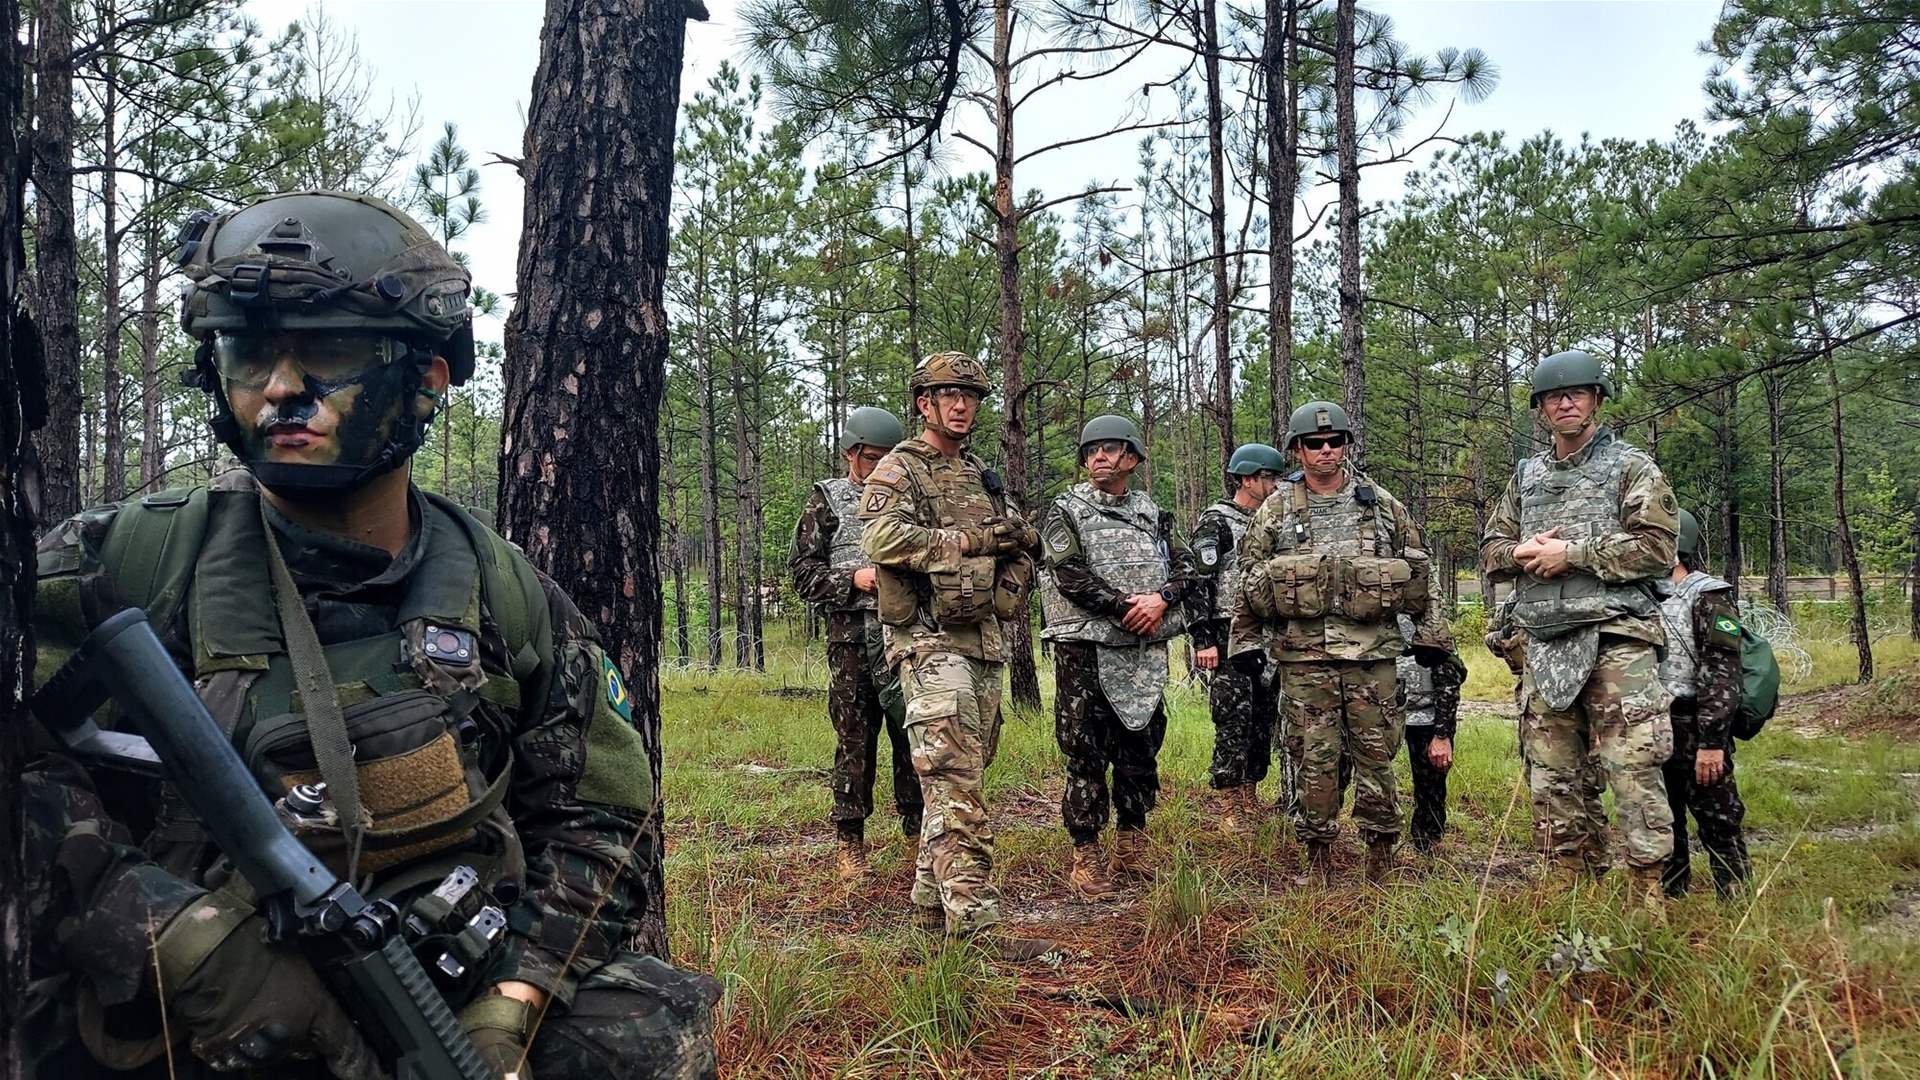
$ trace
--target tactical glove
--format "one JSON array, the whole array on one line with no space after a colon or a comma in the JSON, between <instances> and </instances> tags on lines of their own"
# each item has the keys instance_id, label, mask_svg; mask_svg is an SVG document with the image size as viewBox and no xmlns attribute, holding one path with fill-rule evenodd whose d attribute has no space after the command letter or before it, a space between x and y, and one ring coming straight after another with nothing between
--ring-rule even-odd
<instances>
[{"instance_id":1,"label":"tactical glove","mask_svg":"<svg viewBox=\"0 0 1920 1080\"><path fill-rule=\"evenodd\" d=\"M963 530L967 538L967 553L971 555L1000 557L1037 549L1039 538L1036 530L1017 519L993 518L979 526Z\"/></svg>"},{"instance_id":2,"label":"tactical glove","mask_svg":"<svg viewBox=\"0 0 1920 1080\"><path fill-rule=\"evenodd\" d=\"M531 1067L523 1062L538 1012L532 1003L493 992L470 1002L459 1014L459 1021L480 1054L497 1073L504 1077L517 1070L517 1080L533 1080Z\"/></svg>"},{"instance_id":3,"label":"tactical glove","mask_svg":"<svg viewBox=\"0 0 1920 1080\"><path fill-rule=\"evenodd\" d=\"M216 893L193 903L172 920L155 943L163 990L170 994L167 1017L173 1030L187 1033L193 1053L218 1071L251 1070L290 1058L319 1057L339 1080L372 1080L385 1076L373 1052L306 959L291 947L265 941L265 920L229 898Z\"/></svg>"}]
</instances>

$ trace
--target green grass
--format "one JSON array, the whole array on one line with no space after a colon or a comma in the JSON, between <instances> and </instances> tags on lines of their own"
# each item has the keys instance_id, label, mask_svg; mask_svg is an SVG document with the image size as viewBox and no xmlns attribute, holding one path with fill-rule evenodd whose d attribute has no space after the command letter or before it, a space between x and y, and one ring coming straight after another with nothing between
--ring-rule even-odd
<instances>
[{"instance_id":1,"label":"green grass","mask_svg":"<svg viewBox=\"0 0 1920 1080\"><path fill-rule=\"evenodd\" d=\"M1403 1077L1450 1075L1500 1077L1900 1077L1920 1075L1920 948L1905 912L1920 894L1920 818L1916 817L1920 748L1885 733L1856 739L1797 733L1783 722L1736 752L1759 887L1730 906L1713 901L1704 862L1695 867L1699 893L1671 906L1664 926L1628 908L1616 874L1567 896L1543 888L1531 870L1529 801L1520 789L1512 714L1480 706L1461 725L1451 783L1449 838L1441 860L1423 869L1408 856L1399 881L1383 891L1362 888L1352 834L1338 857L1346 885L1301 893L1289 883L1300 856L1284 823L1232 838L1217 833L1205 774L1213 734L1197 684L1172 690L1160 804L1149 822L1157 879L1126 890L1119 905L1070 904L1064 880L1070 847L1056 809L1063 779L1049 715L1009 717L987 783L997 839L995 875L1019 930L1056 937L1069 950L1062 964L1006 965L971 948L945 947L907 924L908 849L897 841L884 762L870 826L876 879L852 891L834 878L825 773L833 748L823 697L791 690L823 682L817 664L802 670L797 643L769 651L786 661L767 676L678 672L664 678L670 942L678 961L716 973L727 988L718 1016L726 1072L735 1076ZM1490 654L1468 648L1469 696L1497 705L1510 700L1511 680Z\"/></svg>"}]
</instances>

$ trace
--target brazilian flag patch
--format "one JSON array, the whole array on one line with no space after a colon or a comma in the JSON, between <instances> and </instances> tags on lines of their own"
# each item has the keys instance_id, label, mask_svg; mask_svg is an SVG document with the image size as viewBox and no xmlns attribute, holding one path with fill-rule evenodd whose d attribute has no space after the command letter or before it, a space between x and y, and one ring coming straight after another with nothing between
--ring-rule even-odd
<instances>
[{"instance_id":1,"label":"brazilian flag patch","mask_svg":"<svg viewBox=\"0 0 1920 1080\"><path fill-rule=\"evenodd\" d=\"M1713 617L1708 636L1708 643L1731 649L1738 650L1741 646L1741 627L1738 621L1731 615L1720 614Z\"/></svg>"},{"instance_id":2,"label":"brazilian flag patch","mask_svg":"<svg viewBox=\"0 0 1920 1080\"><path fill-rule=\"evenodd\" d=\"M608 706L630 725L633 721L632 702L627 687L611 658L603 654L602 658L604 690Z\"/></svg>"},{"instance_id":3,"label":"brazilian flag patch","mask_svg":"<svg viewBox=\"0 0 1920 1080\"><path fill-rule=\"evenodd\" d=\"M1715 629L1721 633L1738 636L1740 630L1740 625L1733 617L1722 615L1715 618Z\"/></svg>"}]
</instances>

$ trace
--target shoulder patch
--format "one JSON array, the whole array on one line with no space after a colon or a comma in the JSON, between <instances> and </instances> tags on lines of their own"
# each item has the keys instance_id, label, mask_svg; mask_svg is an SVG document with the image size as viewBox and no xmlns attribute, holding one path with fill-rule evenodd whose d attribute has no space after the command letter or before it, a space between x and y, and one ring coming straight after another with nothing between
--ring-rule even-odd
<instances>
[{"instance_id":1,"label":"shoulder patch","mask_svg":"<svg viewBox=\"0 0 1920 1080\"><path fill-rule=\"evenodd\" d=\"M870 475L867 482L869 486L876 484L889 487L897 485L900 481L906 478L906 471L899 463L889 458L881 462Z\"/></svg>"},{"instance_id":2,"label":"shoulder patch","mask_svg":"<svg viewBox=\"0 0 1920 1080\"><path fill-rule=\"evenodd\" d=\"M1735 649L1739 648L1742 629L1738 620L1729 615L1721 614L1713 617L1708 633L1709 643Z\"/></svg>"},{"instance_id":3,"label":"shoulder patch","mask_svg":"<svg viewBox=\"0 0 1920 1080\"><path fill-rule=\"evenodd\" d=\"M1676 499L1670 489L1663 494L1662 503L1662 508L1667 514L1677 515L1679 508Z\"/></svg>"},{"instance_id":4,"label":"shoulder patch","mask_svg":"<svg viewBox=\"0 0 1920 1080\"><path fill-rule=\"evenodd\" d=\"M1216 571L1220 563L1220 545L1212 534L1203 534L1194 541L1193 552L1197 564L1202 571Z\"/></svg>"},{"instance_id":5,"label":"shoulder patch","mask_svg":"<svg viewBox=\"0 0 1920 1080\"><path fill-rule=\"evenodd\" d=\"M603 671L603 689L608 707L629 724L633 724L632 702L627 687L616 666L608 655L602 653L601 660Z\"/></svg>"},{"instance_id":6,"label":"shoulder patch","mask_svg":"<svg viewBox=\"0 0 1920 1080\"><path fill-rule=\"evenodd\" d=\"M1070 557L1079 551L1078 538L1064 519L1064 515L1056 512L1049 520L1042 532L1042 539L1046 554L1050 560L1057 562Z\"/></svg>"}]
</instances>

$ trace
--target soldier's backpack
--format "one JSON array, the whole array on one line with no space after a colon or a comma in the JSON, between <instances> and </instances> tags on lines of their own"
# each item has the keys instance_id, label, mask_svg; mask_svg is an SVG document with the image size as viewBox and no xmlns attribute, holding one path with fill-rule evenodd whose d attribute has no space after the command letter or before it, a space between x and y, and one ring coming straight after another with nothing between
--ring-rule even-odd
<instances>
[{"instance_id":1,"label":"soldier's backpack","mask_svg":"<svg viewBox=\"0 0 1920 1080\"><path fill-rule=\"evenodd\" d=\"M1732 732L1740 740L1752 740L1774 714L1777 708L1781 678L1780 670L1770 643L1743 625L1740 630L1740 647L1742 682L1741 703L1731 721Z\"/></svg>"}]
</instances>

